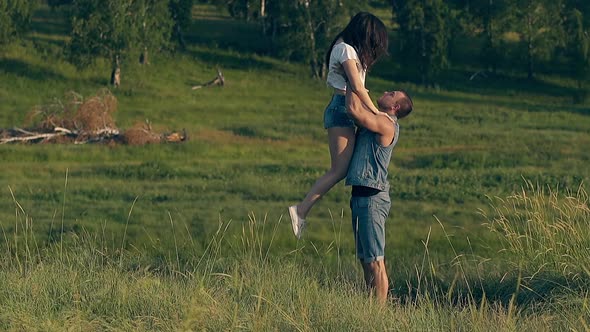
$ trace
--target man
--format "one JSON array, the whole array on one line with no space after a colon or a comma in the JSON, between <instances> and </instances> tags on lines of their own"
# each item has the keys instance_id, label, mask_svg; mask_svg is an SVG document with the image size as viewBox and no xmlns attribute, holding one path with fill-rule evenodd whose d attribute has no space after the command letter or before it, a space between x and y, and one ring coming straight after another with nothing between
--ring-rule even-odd
<instances>
[{"instance_id":1,"label":"man","mask_svg":"<svg viewBox=\"0 0 590 332\"><path fill-rule=\"evenodd\" d=\"M406 116L412 111L413 103L408 94L403 91L397 91L385 92L379 99L377 103L380 110L390 116L391 120L382 114L375 114L366 110L358 97L353 93L349 91L346 97L348 114L354 119L358 126L354 151L349 167L346 179L346 185L352 185L352 191L350 203L352 214L352 223L355 239L357 256L363 267L365 281L371 292L375 291L378 302L382 304L386 302L388 290L388 279L384 259L385 237L385 224L391 205L389 194L388 167L391 157L392 151L398 140L399 134L399 126L397 120Z\"/></svg>"}]
</instances>

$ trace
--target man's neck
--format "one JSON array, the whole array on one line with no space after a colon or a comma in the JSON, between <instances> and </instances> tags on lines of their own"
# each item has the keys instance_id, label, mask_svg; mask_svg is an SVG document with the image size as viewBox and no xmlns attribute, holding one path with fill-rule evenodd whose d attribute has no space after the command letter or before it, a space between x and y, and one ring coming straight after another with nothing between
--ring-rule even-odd
<instances>
[{"instance_id":1,"label":"man's neck","mask_svg":"<svg viewBox=\"0 0 590 332\"><path fill-rule=\"evenodd\" d=\"M387 114L391 117L393 117L397 118L396 114L394 113L396 112L391 112L386 109L380 108L378 108L379 111Z\"/></svg>"}]
</instances>

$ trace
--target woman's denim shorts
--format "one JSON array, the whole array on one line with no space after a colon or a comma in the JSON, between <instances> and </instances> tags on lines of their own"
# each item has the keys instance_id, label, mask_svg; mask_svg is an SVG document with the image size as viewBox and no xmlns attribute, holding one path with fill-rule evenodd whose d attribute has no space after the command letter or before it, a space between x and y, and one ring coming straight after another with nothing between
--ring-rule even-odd
<instances>
[{"instance_id":1,"label":"woman's denim shorts","mask_svg":"<svg viewBox=\"0 0 590 332\"><path fill-rule=\"evenodd\" d=\"M353 127L355 126L354 122L348 115L346 111L345 99L345 95L340 95L334 94L330 102L326 108L324 114L324 128L327 129L333 127Z\"/></svg>"}]
</instances>

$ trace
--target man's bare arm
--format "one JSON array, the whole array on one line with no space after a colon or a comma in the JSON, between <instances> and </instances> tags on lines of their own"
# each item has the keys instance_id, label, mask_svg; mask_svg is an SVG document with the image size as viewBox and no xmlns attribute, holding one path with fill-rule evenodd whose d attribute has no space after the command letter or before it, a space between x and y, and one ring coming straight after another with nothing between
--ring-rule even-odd
<instances>
[{"instance_id":1,"label":"man's bare arm","mask_svg":"<svg viewBox=\"0 0 590 332\"><path fill-rule=\"evenodd\" d=\"M358 125L363 127L382 136L389 136L393 137L394 129L390 118L385 113L379 114L375 114L368 110L355 93L349 90L348 89L346 96L346 105L348 114L353 118Z\"/></svg>"}]
</instances>

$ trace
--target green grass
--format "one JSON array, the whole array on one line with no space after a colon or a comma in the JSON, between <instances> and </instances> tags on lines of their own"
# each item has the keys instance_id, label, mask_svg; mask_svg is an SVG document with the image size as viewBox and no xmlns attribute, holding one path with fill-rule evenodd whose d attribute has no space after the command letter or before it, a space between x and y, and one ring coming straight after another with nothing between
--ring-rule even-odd
<instances>
[{"instance_id":1,"label":"green grass","mask_svg":"<svg viewBox=\"0 0 590 332\"><path fill-rule=\"evenodd\" d=\"M482 257L458 250L442 222L436 228L448 242L445 249L456 255L450 262L439 261L432 254L438 249L430 247L430 232L422 246L423 254L415 259L389 259L393 298L385 308L377 305L360 284L359 267L345 244L341 242L342 230L338 229L333 233L329 248L315 248L311 253L305 253L304 246L312 243L304 240L289 250L277 249L276 242L285 225L279 221L251 216L244 224L220 223L203 248L193 243L167 251L155 256L137 248L123 249L124 244L115 243L104 232L68 234L48 247L37 248L35 233L25 226L25 234L6 239L0 267L0 329L57 330L65 328L89 330L356 330L414 330L523 331L587 330L590 319L587 260L588 196L582 188L576 193L550 192L528 186L520 195L499 200L489 218L491 233L504 250L492 257ZM547 249L558 249L568 231L552 228L560 223L578 230L575 237L566 238L568 255ZM172 218L168 227L174 234L175 244L192 235L181 230ZM531 221L520 217L522 213L534 217L534 225L513 236L503 236ZM31 225L21 214L20 221L25 225ZM513 209L520 204L526 205L524 209Z\"/></svg>"},{"instance_id":2,"label":"green grass","mask_svg":"<svg viewBox=\"0 0 590 332\"><path fill-rule=\"evenodd\" d=\"M233 21L213 7L196 7L187 51L151 56L151 66L143 67L130 60L123 62L122 87L112 91L119 101L115 121L122 130L148 118L157 130L187 130L190 141L176 145L121 146L85 145L0 145L0 224L6 257L0 270L0 329L25 329L57 330L64 326L88 329L229 329L274 330L365 328L373 329L486 330L490 323L499 330L588 330L587 293L574 294L588 279L582 268L575 271L584 278L558 274L559 255L550 259L549 277L526 284L522 280L536 272L547 261L535 261L537 246L513 253L514 261L497 253L507 245L483 225L501 204L490 205L490 197L510 197L528 183L561 191L575 190L590 179L589 158L590 130L589 105L571 105L572 80L551 75L530 82L506 73L486 80L468 81L469 67L448 72L449 81L437 88L424 88L398 79L395 59L389 59L369 73L367 84L374 99L387 89L403 88L411 92L416 105L415 113L401 122L401 136L390 166L393 208L388 223L386 253L396 296L408 294L409 306L392 306L384 312L360 312L354 308L372 305L362 292L349 225L349 189L339 183L311 212L304 240L297 244L286 219L286 207L301 199L313 183L329 166L326 134L321 125L323 110L331 95L323 82L311 80L306 66L264 56L266 43L253 24ZM59 14L42 7L34 19L34 29L26 39L0 51L0 128L23 127L27 114L37 105L46 104L72 90L88 97L107 85L111 66L102 60L81 71L61 57L65 29ZM219 66L228 85L191 91L191 86L213 79ZM252 236L244 238L253 220L257 220L255 235L264 237L263 254L253 253ZM526 292L516 292L521 284L542 294L541 300ZM453 297L453 285L461 284L461 296ZM589 240L583 236L575 242L585 249ZM222 248L213 256L210 243ZM519 257L535 263L523 266ZM512 215L528 209L519 205ZM68 276L59 281L61 270Z\"/></svg>"}]
</instances>

